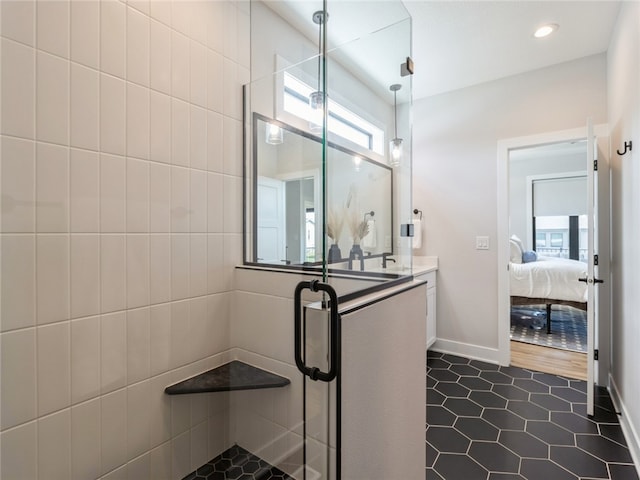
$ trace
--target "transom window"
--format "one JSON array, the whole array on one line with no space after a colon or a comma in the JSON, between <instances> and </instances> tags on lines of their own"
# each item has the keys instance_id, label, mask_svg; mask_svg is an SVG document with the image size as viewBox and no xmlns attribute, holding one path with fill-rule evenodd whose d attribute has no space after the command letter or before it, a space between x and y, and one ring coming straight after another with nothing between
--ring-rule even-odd
<instances>
[{"instance_id":1,"label":"transom window","mask_svg":"<svg viewBox=\"0 0 640 480\"><path fill-rule=\"evenodd\" d=\"M330 132L350 141L357 145L380 154L384 154L384 131L377 127L336 102L329 97L328 104L328 123L327 127ZM315 89L288 73L284 72L284 110L298 117L308 121L312 121L312 111L309 105L309 96Z\"/></svg>"}]
</instances>

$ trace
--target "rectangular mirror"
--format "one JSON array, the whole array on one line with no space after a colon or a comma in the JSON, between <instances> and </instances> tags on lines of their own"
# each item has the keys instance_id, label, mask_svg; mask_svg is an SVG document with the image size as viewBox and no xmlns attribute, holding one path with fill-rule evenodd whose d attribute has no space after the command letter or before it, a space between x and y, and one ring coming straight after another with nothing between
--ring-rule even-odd
<instances>
[{"instance_id":1,"label":"rectangular mirror","mask_svg":"<svg viewBox=\"0 0 640 480\"><path fill-rule=\"evenodd\" d=\"M327 258L332 268L362 270L360 258L366 259L393 253L393 172L391 168L335 143L327 142L326 162L327 177L324 184L322 178L322 140L310 133L253 112L253 212L253 261L261 264L284 265L321 265L323 258L323 242L327 241ZM327 237L323 239L323 188L326 188ZM355 259L354 251L358 255L355 265L349 258Z\"/></svg>"}]
</instances>

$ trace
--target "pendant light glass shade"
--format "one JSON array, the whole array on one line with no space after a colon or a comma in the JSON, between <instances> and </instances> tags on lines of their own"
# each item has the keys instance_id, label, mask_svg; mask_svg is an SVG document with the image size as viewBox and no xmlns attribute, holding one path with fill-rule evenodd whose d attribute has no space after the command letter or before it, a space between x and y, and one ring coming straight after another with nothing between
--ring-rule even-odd
<instances>
[{"instance_id":1,"label":"pendant light glass shade","mask_svg":"<svg viewBox=\"0 0 640 480\"><path fill-rule=\"evenodd\" d=\"M324 104L324 93L320 91L314 91L309 96L310 117L309 118L309 127L312 133L321 133L323 128Z\"/></svg>"},{"instance_id":2,"label":"pendant light glass shade","mask_svg":"<svg viewBox=\"0 0 640 480\"><path fill-rule=\"evenodd\" d=\"M394 167L398 167L401 165L403 154L403 139L399 138L395 138L389 142L389 162L390 166Z\"/></svg>"},{"instance_id":3,"label":"pendant light glass shade","mask_svg":"<svg viewBox=\"0 0 640 480\"><path fill-rule=\"evenodd\" d=\"M283 143L283 130L280 126L270 123L265 123L265 140L267 144L276 145Z\"/></svg>"},{"instance_id":4,"label":"pendant light glass shade","mask_svg":"<svg viewBox=\"0 0 640 480\"><path fill-rule=\"evenodd\" d=\"M399 84L394 84L390 86L390 90L394 92L394 138L389 143L389 165L393 167L398 167L402 164L403 150L403 139L398 138L397 129L397 91L403 87Z\"/></svg>"}]
</instances>

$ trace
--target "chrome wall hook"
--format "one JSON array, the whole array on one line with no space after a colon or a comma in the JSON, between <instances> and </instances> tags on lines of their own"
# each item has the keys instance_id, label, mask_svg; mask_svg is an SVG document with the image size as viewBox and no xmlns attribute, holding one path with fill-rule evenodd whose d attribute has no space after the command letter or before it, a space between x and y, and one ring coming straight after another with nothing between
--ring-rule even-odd
<instances>
[{"instance_id":1,"label":"chrome wall hook","mask_svg":"<svg viewBox=\"0 0 640 480\"><path fill-rule=\"evenodd\" d=\"M629 141L624 143L624 151L622 152L619 151L621 150L617 150L617 154L621 156L625 155L628 151L632 151L632 141Z\"/></svg>"}]
</instances>

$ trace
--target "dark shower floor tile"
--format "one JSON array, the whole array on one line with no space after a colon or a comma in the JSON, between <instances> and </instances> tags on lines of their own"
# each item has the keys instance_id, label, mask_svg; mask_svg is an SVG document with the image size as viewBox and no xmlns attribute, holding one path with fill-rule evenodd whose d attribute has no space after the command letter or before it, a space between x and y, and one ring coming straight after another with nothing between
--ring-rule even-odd
<instances>
[{"instance_id":1,"label":"dark shower floor tile","mask_svg":"<svg viewBox=\"0 0 640 480\"><path fill-rule=\"evenodd\" d=\"M640 480L634 466L607 390L599 387L596 393L596 415L591 419L586 417L586 383L575 380L514 367L501 367L461 357L429 351L427 355L433 366L439 370L432 378L426 394L437 399L439 411L431 413L432 405L427 406L427 450L429 459L425 480L571 480L594 479L619 480ZM429 424L430 417L439 423Z\"/></svg>"}]
</instances>

